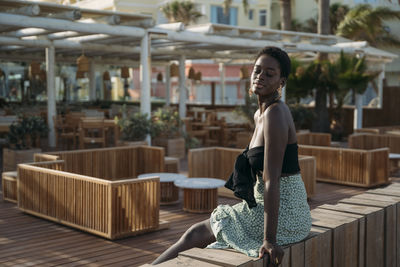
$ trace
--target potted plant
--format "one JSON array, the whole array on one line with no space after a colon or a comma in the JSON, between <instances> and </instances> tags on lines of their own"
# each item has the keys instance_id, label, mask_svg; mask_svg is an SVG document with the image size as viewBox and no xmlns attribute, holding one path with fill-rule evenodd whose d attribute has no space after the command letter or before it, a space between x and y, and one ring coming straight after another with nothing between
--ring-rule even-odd
<instances>
[{"instance_id":1,"label":"potted plant","mask_svg":"<svg viewBox=\"0 0 400 267\"><path fill-rule=\"evenodd\" d=\"M17 164L27 162L33 161L33 157L34 153L41 153L40 142L40 138L46 135L48 131L48 127L44 119L38 116L28 116L20 117L18 121L10 125L10 129L6 137L10 148L3 148L3 171L13 171L17 169Z\"/></svg>"},{"instance_id":2,"label":"potted plant","mask_svg":"<svg viewBox=\"0 0 400 267\"><path fill-rule=\"evenodd\" d=\"M126 112L123 112L122 118L115 117L116 122L119 126L121 135L120 136L123 145L137 145L148 144L145 140L146 136L152 133L152 123L150 118L145 114L138 112L133 113L129 115L126 114ZM123 110L124 111L124 107Z\"/></svg>"},{"instance_id":3,"label":"potted plant","mask_svg":"<svg viewBox=\"0 0 400 267\"><path fill-rule=\"evenodd\" d=\"M182 124L177 111L176 111L171 108L165 107L159 109L153 113L152 117L153 127L153 133L154 137L153 142L154 145L164 147L166 151L166 155L171 157L184 158L185 156L185 140L182 136L181 131L181 124Z\"/></svg>"}]
</instances>

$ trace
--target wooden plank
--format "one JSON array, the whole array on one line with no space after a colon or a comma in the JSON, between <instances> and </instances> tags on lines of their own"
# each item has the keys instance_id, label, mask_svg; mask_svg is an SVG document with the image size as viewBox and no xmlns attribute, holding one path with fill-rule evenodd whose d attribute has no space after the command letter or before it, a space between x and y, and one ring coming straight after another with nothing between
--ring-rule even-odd
<instances>
[{"instance_id":1,"label":"wooden plank","mask_svg":"<svg viewBox=\"0 0 400 267\"><path fill-rule=\"evenodd\" d=\"M304 266L311 267L318 267L322 266L327 267L332 267L332 231L329 229L320 227L312 226L309 237L304 242Z\"/></svg>"},{"instance_id":2,"label":"wooden plank","mask_svg":"<svg viewBox=\"0 0 400 267\"><path fill-rule=\"evenodd\" d=\"M332 266L358 266L360 252L358 247L359 229L359 219L363 217L358 218L350 217L343 213L338 212L334 214L326 211L323 209L317 208L311 211L311 215L313 220L313 225L315 226L327 228L332 230Z\"/></svg>"},{"instance_id":3,"label":"wooden plank","mask_svg":"<svg viewBox=\"0 0 400 267\"><path fill-rule=\"evenodd\" d=\"M212 267L221 266L219 265L212 264L207 262L194 259L189 257L179 256L178 257L162 263L161 263L156 266L165 267L174 267L178 266L197 267Z\"/></svg>"},{"instance_id":4,"label":"wooden plank","mask_svg":"<svg viewBox=\"0 0 400 267\"><path fill-rule=\"evenodd\" d=\"M340 203L336 205L322 205L320 209L328 209L336 211L349 213L352 214L361 215L365 217L365 231L364 235L365 241L365 257L364 261L366 266L383 266L384 262L384 209L377 207L364 206L348 203Z\"/></svg>"},{"instance_id":5,"label":"wooden plank","mask_svg":"<svg viewBox=\"0 0 400 267\"><path fill-rule=\"evenodd\" d=\"M217 266L234 267L238 266L243 267L249 267L256 266L258 262L263 262L263 259L253 258L247 256L241 253L237 253L233 251L220 249L207 249L193 248L179 253L180 256L184 256L190 258L217 265Z\"/></svg>"},{"instance_id":6,"label":"wooden plank","mask_svg":"<svg viewBox=\"0 0 400 267\"><path fill-rule=\"evenodd\" d=\"M343 203L350 202L355 204L375 207L379 207L384 208L385 214L384 221L384 239L385 237L384 245L385 243L384 249L385 255L384 259L385 261L384 266L396 266L397 248L397 241L396 239L397 231L400 230L400 225L397 225L397 210L400 206L400 197L390 197L379 195L373 194L369 194L365 193L343 200Z\"/></svg>"}]
</instances>

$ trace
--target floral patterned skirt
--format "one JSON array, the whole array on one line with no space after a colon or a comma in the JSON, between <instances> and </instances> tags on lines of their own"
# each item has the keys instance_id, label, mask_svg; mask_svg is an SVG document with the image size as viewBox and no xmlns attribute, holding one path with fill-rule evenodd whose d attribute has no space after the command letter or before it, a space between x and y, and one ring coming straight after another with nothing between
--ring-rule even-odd
<instances>
[{"instance_id":1,"label":"floral patterned skirt","mask_svg":"<svg viewBox=\"0 0 400 267\"><path fill-rule=\"evenodd\" d=\"M258 176L258 180L255 186L254 192L257 204L254 208L250 209L245 201L232 206L228 205L219 205L212 213L210 219L211 227L216 238L216 242L211 244L206 248L232 248L245 254L252 257L258 257L258 252L263 242L264 232L264 201L263 197L264 187L264 183L261 176ZM311 228L311 220L310 209L308 204L306 191L300 174L293 175L280 178L280 203L278 219L277 237L277 244L282 245L298 242L307 237Z\"/></svg>"}]
</instances>

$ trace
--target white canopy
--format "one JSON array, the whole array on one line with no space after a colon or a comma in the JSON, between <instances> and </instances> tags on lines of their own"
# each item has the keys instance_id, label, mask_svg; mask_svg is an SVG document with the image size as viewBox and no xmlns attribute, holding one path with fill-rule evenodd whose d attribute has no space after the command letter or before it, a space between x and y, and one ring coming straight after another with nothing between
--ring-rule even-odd
<instances>
[{"instance_id":1,"label":"white canopy","mask_svg":"<svg viewBox=\"0 0 400 267\"><path fill-rule=\"evenodd\" d=\"M150 114L150 72L151 62L156 64L178 59L181 63L186 59L245 60L252 60L259 49L268 45L281 47L290 53L294 53L310 58L314 57L317 52L338 53L342 50L346 53L366 55L367 60L377 61L384 64L392 61L397 55L371 47L365 42L356 42L330 35L274 30L262 28L248 28L215 24L198 25L186 27L181 23L155 25L151 16L111 11L94 10L43 2L8 0L0 0L0 60L23 61L42 60L46 57L48 81L48 118L50 129L53 129L52 118L55 114L54 83L54 62L74 62L83 51L93 62L118 65L141 65L141 111ZM184 69L181 65L180 76L180 86L181 98L184 98ZM180 113L185 113L185 99L180 99ZM50 143L54 143L50 137Z\"/></svg>"}]
</instances>

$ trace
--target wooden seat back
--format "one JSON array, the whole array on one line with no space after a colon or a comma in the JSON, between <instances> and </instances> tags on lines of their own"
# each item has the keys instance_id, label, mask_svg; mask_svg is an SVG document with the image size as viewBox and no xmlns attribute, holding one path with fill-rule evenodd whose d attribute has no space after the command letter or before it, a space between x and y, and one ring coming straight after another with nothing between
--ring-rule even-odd
<instances>
[{"instance_id":1,"label":"wooden seat back","mask_svg":"<svg viewBox=\"0 0 400 267\"><path fill-rule=\"evenodd\" d=\"M350 148L361 149L370 149L385 148L385 147L389 148L390 153L400 153L400 136L389 134L367 134L353 134L349 136L348 143Z\"/></svg>"},{"instance_id":2,"label":"wooden seat back","mask_svg":"<svg viewBox=\"0 0 400 267\"><path fill-rule=\"evenodd\" d=\"M160 192L159 178L135 179L129 179L117 181L110 181L42 167L21 163L18 167L18 206L22 211L86 231L109 239L113 239L155 230L159 225L159 196Z\"/></svg>"},{"instance_id":3,"label":"wooden seat back","mask_svg":"<svg viewBox=\"0 0 400 267\"><path fill-rule=\"evenodd\" d=\"M105 130L104 119L88 119L82 118L80 121L80 148L83 149L89 144L91 145L94 144L99 144L101 148L102 147L105 147L106 139L105 134Z\"/></svg>"},{"instance_id":4,"label":"wooden seat back","mask_svg":"<svg viewBox=\"0 0 400 267\"><path fill-rule=\"evenodd\" d=\"M306 132L308 133L300 132L302 133L297 133L297 140L298 144L305 145L325 146L331 146L331 134L327 133L322 133Z\"/></svg>"},{"instance_id":5,"label":"wooden seat back","mask_svg":"<svg viewBox=\"0 0 400 267\"><path fill-rule=\"evenodd\" d=\"M235 161L237 157L244 149L239 149L220 147L209 147L207 148L190 149L188 155L188 177L208 177L221 179L227 181L234 168ZM299 162L302 176L306 189L308 197L314 196L315 191L316 176L315 163L315 159L312 157L299 157ZM233 195L232 191L225 188L219 188L219 195L223 196L232 197Z\"/></svg>"},{"instance_id":6,"label":"wooden seat back","mask_svg":"<svg viewBox=\"0 0 400 267\"><path fill-rule=\"evenodd\" d=\"M56 157L61 160L65 160L65 171L77 174L110 180L116 180L131 177L136 177L140 174L154 172L163 172L165 168L164 163L164 157L165 153L163 148L159 147L145 146L130 146L126 147L119 147L92 149L67 151L52 152L45 154L35 154L35 161L44 161Z\"/></svg>"},{"instance_id":7,"label":"wooden seat back","mask_svg":"<svg viewBox=\"0 0 400 267\"><path fill-rule=\"evenodd\" d=\"M317 180L322 181L356 186L365 187L370 187L387 183L388 181L388 158L389 150L386 148L367 150L341 148L331 147L315 146L299 145L299 155L303 155L314 156L316 159L316 164Z\"/></svg>"}]
</instances>

